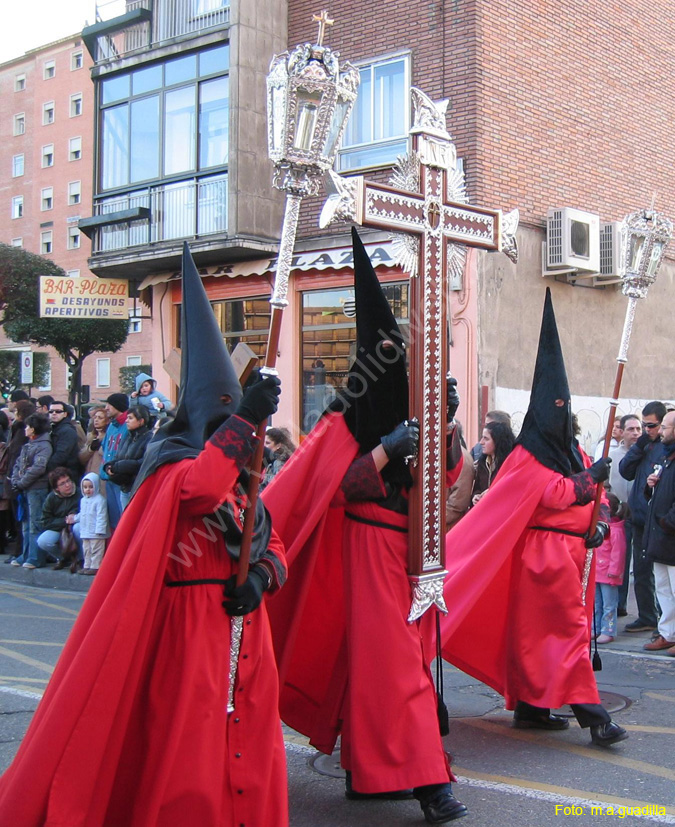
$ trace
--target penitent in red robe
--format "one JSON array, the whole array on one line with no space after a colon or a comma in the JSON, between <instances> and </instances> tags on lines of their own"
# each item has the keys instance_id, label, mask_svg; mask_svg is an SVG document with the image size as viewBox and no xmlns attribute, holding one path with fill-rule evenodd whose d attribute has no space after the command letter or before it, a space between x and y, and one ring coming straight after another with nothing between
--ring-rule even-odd
<instances>
[{"instance_id":1,"label":"penitent in red robe","mask_svg":"<svg viewBox=\"0 0 675 827\"><path fill-rule=\"evenodd\" d=\"M582 604L582 576L586 552L582 537L531 528L536 526L584 534L590 525L595 485L580 498L585 504L576 504L579 492L572 480L543 466L520 445L508 457L485 497L448 534L446 540L446 567L449 572L444 589L449 614L440 620L444 658L504 695L509 710L520 700L539 707L557 708L566 703L599 703L597 686L589 656L591 615L594 591L593 568L587 590L587 605Z\"/></svg>"},{"instance_id":2,"label":"penitent in red robe","mask_svg":"<svg viewBox=\"0 0 675 827\"><path fill-rule=\"evenodd\" d=\"M278 681L265 606L245 616L233 714L228 714L230 620L222 607L223 586L215 584L170 589L165 582L201 578L227 579L237 568L225 549L222 534L209 530L203 519L230 495L249 450L250 426L233 417L229 436L247 449L228 453L222 428L197 458L162 466L143 483L126 511L13 764L0 781L0 823L22 827L228 827L279 827L287 824L287 784L284 746L277 707ZM283 549L274 534L270 546L281 561ZM216 447L218 434L226 450Z\"/></svg>"},{"instance_id":3,"label":"penitent in red robe","mask_svg":"<svg viewBox=\"0 0 675 827\"><path fill-rule=\"evenodd\" d=\"M286 586L268 604L281 681L280 712L285 723L309 737L314 747L330 755L340 732L342 767L351 771L354 790L372 793L450 781L451 776L439 733L435 691L427 663L432 655L425 646L432 640L430 616L412 624L406 622L412 598L407 572L407 517L387 510L372 501L346 502L341 491L342 481L360 450L340 414L327 414L262 495L287 550L290 577ZM350 520L349 514L395 528L385 528ZM372 463L372 473L382 482Z\"/></svg>"}]
</instances>

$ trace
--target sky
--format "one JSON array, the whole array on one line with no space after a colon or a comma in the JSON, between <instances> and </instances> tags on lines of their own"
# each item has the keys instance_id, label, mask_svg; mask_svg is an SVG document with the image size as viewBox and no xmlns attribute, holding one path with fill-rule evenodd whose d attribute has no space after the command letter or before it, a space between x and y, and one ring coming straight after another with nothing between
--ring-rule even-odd
<instances>
[{"instance_id":1,"label":"sky","mask_svg":"<svg viewBox=\"0 0 675 827\"><path fill-rule=\"evenodd\" d=\"M96 0L3 0L0 30L0 63L7 61L20 56L27 51L81 31L86 23L92 24L95 20Z\"/></svg>"}]
</instances>

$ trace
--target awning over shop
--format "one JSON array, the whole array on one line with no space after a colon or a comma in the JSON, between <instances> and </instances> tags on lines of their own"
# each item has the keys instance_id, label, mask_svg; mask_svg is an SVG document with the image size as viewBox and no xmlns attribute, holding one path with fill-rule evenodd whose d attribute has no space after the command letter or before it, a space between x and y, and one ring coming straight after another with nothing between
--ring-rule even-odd
<instances>
[{"instance_id":1,"label":"awning over shop","mask_svg":"<svg viewBox=\"0 0 675 827\"><path fill-rule=\"evenodd\" d=\"M353 268L352 246L300 253L293 257L292 271L329 270L334 271ZM232 264L216 265L199 268L199 272L202 277L227 277L232 278L262 275L274 271L277 259L274 257ZM393 257L391 241L380 243L372 243L365 246L374 267L393 267L396 263ZM140 283L139 290L180 278L180 271L174 271L149 275Z\"/></svg>"}]
</instances>

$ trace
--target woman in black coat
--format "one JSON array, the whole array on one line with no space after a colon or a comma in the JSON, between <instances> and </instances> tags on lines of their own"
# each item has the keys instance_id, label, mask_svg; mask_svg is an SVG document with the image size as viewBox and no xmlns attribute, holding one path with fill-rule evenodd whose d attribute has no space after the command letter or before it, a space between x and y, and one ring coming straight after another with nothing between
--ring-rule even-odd
<instances>
[{"instance_id":1,"label":"woman in black coat","mask_svg":"<svg viewBox=\"0 0 675 827\"><path fill-rule=\"evenodd\" d=\"M129 433L128 438L123 442L114 460L103 467L112 482L120 486L122 509L126 507L131 497L131 489L142 464L146 448L153 434L149 429L150 413L149 408L140 405L129 408L126 423Z\"/></svg>"}]
</instances>

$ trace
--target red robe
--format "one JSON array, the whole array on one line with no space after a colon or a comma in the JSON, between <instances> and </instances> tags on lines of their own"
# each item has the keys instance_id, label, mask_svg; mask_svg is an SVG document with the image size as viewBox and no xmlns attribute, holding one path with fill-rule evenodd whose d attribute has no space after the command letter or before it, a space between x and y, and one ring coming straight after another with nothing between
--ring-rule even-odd
<instances>
[{"instance_id":1,"label":"red robe","mask_svg":"<svg viewBox=\"0 0 675 827\"><path fill-rule=\"evenodd\" d=\"M593 504L575 505L577 495L573 481L541 465L529 452L519 446L508 457L484 498L447 534L446 567L449 571L444 590L449 614L440 620L444 658L504 695L509 710L520 700L541 707L557 708L566 703L599 703L597 687L589 656L591 617L594 591L593 568L587 590L587 605L583 606L581 583L586 551L583 538L545 530L533 530L531 526L550 527L582 534L589 528Z\"/></svg>"},{"instance_id":2,"label":"red robe","mask_svg":"<svg viewBox=\"0 0 675 827\"><path fill-rule=\"evenodd\" d=\"M233 714L227 715L230 621L222 606L223 586L210 584L170 589L164 582L201 578L226 578L236 571L236 564L227 554L221 534L207 530L202 519L226 499L237 480L240 464L209 442L198 458L162 466L142 484L125 513L14 761L0 781L0 823L26 827L155 827L233 827L278 827L288 824L284 744L277 709L278 680L264 605L245 617ZM282 560L282 549L275 535L270 545Z\"/></svg>"},{"instance_id":3,"label":"red robe","mask_svg":"<svg viewBox=\"0 0 675 827\"><path fill-rule=\"evenodd\" d=\"M412 624L406 623L412 597L407 574L407 518L368 501L346 503L340 491L342 481L359 450L341 415L326 415L262 495L287 550L290 574L288 584L268 605L281 682L280 710L283 721L308 737L316 748L330 755L341 731L341 764L352 773L353 789L372 793L449 781L451 777L440 736L436 711L436 695L427 663L432 654L424 649L431 640L431 617ZM344 515L351 514L402 528L404 532L357 523Z\"/></svg>"}]
</instances>

